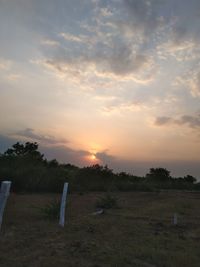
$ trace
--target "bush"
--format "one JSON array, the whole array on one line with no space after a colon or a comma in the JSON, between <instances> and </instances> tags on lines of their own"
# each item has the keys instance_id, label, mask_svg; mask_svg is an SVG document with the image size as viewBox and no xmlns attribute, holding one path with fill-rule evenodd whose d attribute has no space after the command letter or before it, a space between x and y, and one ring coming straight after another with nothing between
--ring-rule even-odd
<instances>
[{"instance_id":1,"label":"bush","mask_svg":"<svg viewBox=\"0 0 200 267\"><path fill-rule=\"evenodd\" d=\"M60 209L60 200L55 199L50 202L44 207L40 209L41 214L42 212L43 217L49 220L55 220L59 219Z\"/></svg>"},{"instance_id":2,"label":"bush","mask_svg":"<svg viewBox=\"0 0 200 267\"><path fill-rule=\"evenodd\" d=\"M99 198L96 202L96 208L109 209L113 208L117 208L118 206L117 199L115 197L110 195L111 194L107 194Z\"/></svg>"},{"instance_id":3,"label":"bush","mask_svg":"<svg viewBox=\"0 0 200 267\"><path fill-rule=\"evenodd\" d=\"M111 190L113 186L113 181L114 175L112 171L106 166L101 166L97 164L89 167L85 167L79 170L76 174L74 178L73 185L72 185L74 189L80 192L95 191L104 191Z\"/></svg>"}]
</instances>

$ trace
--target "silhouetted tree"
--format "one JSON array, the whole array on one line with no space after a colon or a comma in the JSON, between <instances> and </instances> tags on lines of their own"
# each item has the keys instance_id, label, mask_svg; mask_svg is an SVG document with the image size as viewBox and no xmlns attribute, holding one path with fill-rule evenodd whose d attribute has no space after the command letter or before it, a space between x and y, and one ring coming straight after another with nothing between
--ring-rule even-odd
<instances>
[{"instance_id":1,"label":"silhouetted tree","mask_svg":"<svg viewBox=\"0 0 200 267\"><path fill-rule=\"evenodd\" d=\"M170 171L166 170L168 169L162 168L150 168L150 169L149 173L146 174L146 178L147 178L152 181L157 182L166 182L170 181L171 177L170 176Z\"/></svg>"},{"instance_id":2,"label":"silhouetted tree","mask_svg":"<svg viewBox=\"0 0 200 267\"><path fill-rule=\"evenodd\" d=\"M106 166L101 166L98 164L87 167L85 167L79 170L76 175L75 180L75 186L81 191L87 191L85 190L93 191L91 190L98 191L105 191L112 187L113 179L114 176L113 171Z\"/></svg>"},{"instance_id":3,"label":"silhouetted tree","mask_svg":"<svg viewBox=\"0 0 200 267\"><path fill-rule=\"evenodd\" d=\"M59 164L57 160L56 159L52 159L54 160L50 160L48 163L48 166L52 168L55 168L59 166Z\"/></svg>"},{"instance_id":4,"label":"silhouetted tree","mask_svg":"<svg viewBox=\"0 0 200 267\"><path fill-rule=\"evenodd\" d=\"M59 164L56 160L48 161L45 159L43 159L43 155L38 150L38 144L36 143L27 142L24 144L17 142L2 155L0 157L0 181L8 177L12 182L12 189L17 192L17 191L30 192L40 192L44 191L51 192L59 192L63 189L63 184L68 178L68 174Z\"/></svg>"},{"instance_id":5,"label":"silhouetted tree","mask_svg":"<svg viewBox=\"0 0 200 267\"><path fill-rule=\"evenodd\" d=\"M24 143L26 144L21 144L18 142L12 146L13 147L9 149L2 155L7 156L12 156L16 157L23 156L31 156L33 158L42 160L44 155L39 152L38 149L38 145L35 141L34 143L28 142Z\"/></svg>"},{"instance_id":6,"label":"silhouetted tree","mask_svg":"<svg viewBox=\"0 0 200 267\"><path fill-rule=\"evenodd\" d=\"M196 178L190 175L188 175L184 177L184 181L188 182L189 183L194 183L198 180Z\"/></svg>"}]
</instances>

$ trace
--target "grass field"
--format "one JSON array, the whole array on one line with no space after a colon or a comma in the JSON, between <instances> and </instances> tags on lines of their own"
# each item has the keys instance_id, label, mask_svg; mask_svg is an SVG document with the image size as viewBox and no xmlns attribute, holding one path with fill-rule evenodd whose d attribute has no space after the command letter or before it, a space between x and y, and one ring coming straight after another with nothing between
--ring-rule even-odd
<instances>
[{"instance_id":1,"label":"grass field","mask_svg":"<svg viewBox=\"0 0 200 267\"><path fill-rule=\"evenodd\" d=\"M61 197L57 195L48 194L40 195L11 195L7 204L0 237L0 267L7 267L84 267L124 267L128 266L147 267L200 267L200 193L172 192L152 193L133 192L129 193L113 193L118 200L118 208L106 210L105 214L93 216L96 200L104 193L91 193L82 195L70 194L67 199L66 222L64 229L59 227L57 221L50 221L44 219L39 209L45 206L50 200ZM173 226L172 220L174 212L178 212L178 226Z\"/></svg>"}]
</instances>

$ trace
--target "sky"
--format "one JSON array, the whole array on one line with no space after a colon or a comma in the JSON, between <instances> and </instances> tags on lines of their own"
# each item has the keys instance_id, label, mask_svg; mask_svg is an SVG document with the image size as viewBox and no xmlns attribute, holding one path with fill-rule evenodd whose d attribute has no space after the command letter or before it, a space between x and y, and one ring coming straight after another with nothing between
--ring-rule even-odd
<instances>
[{"instance_id":1,"label":"sky","mask_svg":"<svg viewBox=\"0 0 200 267\"><path fill-rule=\"evenodd\" d=\"M116 172L125 171L138 175L145 175L151 167L164 167L171 171L172 176L192 175L200 179L200 26L200 0L46 0L0 0L0 151L4 152L8 147L17 142L33 141L39 143L39 150L43 152L48 159L56 158L60 161L81 166L97 164L106 165Z\"/></svg>"}]
</instances>

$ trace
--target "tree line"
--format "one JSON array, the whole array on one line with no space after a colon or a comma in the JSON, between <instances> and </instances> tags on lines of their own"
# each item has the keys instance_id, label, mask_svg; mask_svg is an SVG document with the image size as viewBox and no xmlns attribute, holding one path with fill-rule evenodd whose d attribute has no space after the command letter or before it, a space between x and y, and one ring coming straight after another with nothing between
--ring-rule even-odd
<instances>
[{"instance_id":1,"label":"tree line","mask_svg":"<svg viewBox=\"0 0 200 267\"><path fill-rule=\"evenodd\" d=\"M115 173L107 166L102 166L98 164L86 167L80 168L71 164L60 164L56 159L47 161L38 149L38 144L36 143L27 142L24 144L17 142L17 143L0 155L0 181L7 180L12 180L12 190L15 192L61 192L64 182L69 182L70 186L70 191L75 192L98 191L153 191L165 189L169 190L173 189L180 190L200 190L200 183L198 183L196 178L190 175L183 177L171 177L170 173L171 172L164 168L150 168L149 172L143 177L136 176L125 172Z\"/></svg>"}]
</instances>

